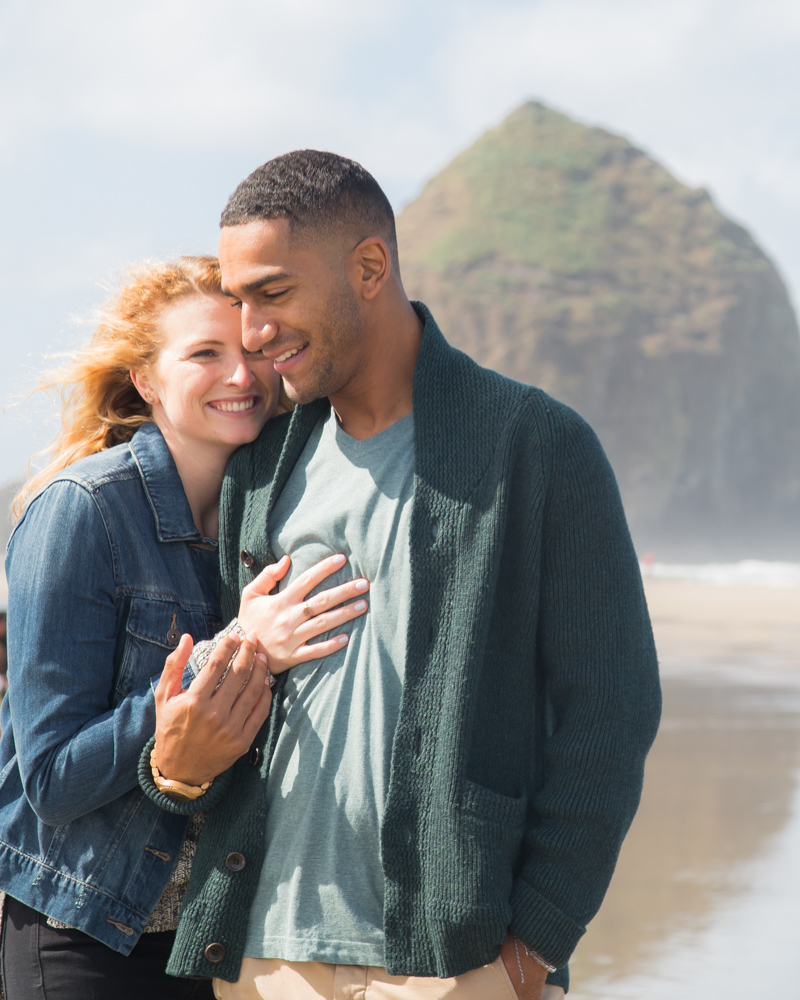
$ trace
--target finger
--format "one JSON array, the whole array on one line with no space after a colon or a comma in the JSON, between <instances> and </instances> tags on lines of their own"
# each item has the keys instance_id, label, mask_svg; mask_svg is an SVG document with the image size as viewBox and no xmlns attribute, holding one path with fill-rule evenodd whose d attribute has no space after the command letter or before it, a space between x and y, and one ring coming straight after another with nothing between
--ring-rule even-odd
<instances>
[{"instance_id":1,"label":"finger","mask_svg":"<svg viewBox=\"0 0 800 1000\"><path fill-rule=\"evenodd\" d=\"M268 565L248 585L248 590L260 595L267 595L273 590L276 585L287 573L291 563L290 557L284 555L277 563Z\"/></svg>"},{"instance_id":2,"label":"finger","mask_svg":"<svg viewBox=\"0 0 800 1000\"><path fill-rule=\"evenodd\" d=\"M241 725L244 725L247 718L259 700L262 690L267 680L267 672L268 660L265 654L257 652L254 657L250 674L244 686L240 689L232 709L232 715L238 719Z\"/></svg>"},{"instance_id":3,"label":"finger","mask_svg":"<svg viewBox=\"0 0 800 1000\"><path fill-rule=\"evenodd\" d=\"M294 633L296 639L305 642L314 637L338 627L350 621L363 615L368 609L368 604L364 599L333 609L310 619L299 626Z\"/></svg>"},{"instance_id":4,"label":"finger","mask_svg":"<svg viewBox=\"0 0 800 1000\"><path fill-rule=\"evenodd\" d=\"M349 643L349 637L346 633L330 639L314 643L301 646L295 651L294 657L297 664L324 657L332 654L340 650Z\"/></svg>"},{"instance_id":5,"label":"finger","mask_svg":"<svg viewBox=\"0 0 800 1000\"><path fill-rule=\"evenodd\" d=\"M301 604L298 617L301 621L306 620L328 609L365 594L369 587L369 581L363 578L357 578L339 586L322 591Z\"/></svg>"},{"instance_id":6,"label":"finger","mask_svg":"<svg viewBox=\"0 0 800 1000\"><path fill-rule=\"evenodd\" d=\"M233 706L245 685L248 683L251 673L257 645L255 636L250 635L242 640L225 676L220 683L215 695L219 700L219 706L221 710L231 712Z\"/></svg>"},{"instance_id":7,"label":"finger","mask_svg":"<svg viewBox=\"0 0 800 1000\"><path fill-rule=\"evenodd\" d=\"M156 694L160 699L165 701L181 693L183 673L187 664L193 648L193 641L191 635L183 634L176 649L167 658L156 689Z\"/></svg>"},{"instance_id":8,"label":"finger","mask_svg":"<svg viewBox=\"0 0 800 1000\"><path fill-rule=\"evenodd\" d=\"M228 665L241 644L241 637L232 631L222 639L210 655L205 665L192 685L192 690L198 697L209 698L213 696Z\"/></svg>"},{"instance_id":9,"label":"finger","mask_svg":"<svg viewBox=\"0 0 800 1000\"><path fill-rule=\"evenodd\" d=\"M243 737L249 747L253 742L269 714L273 698L273 693L266 683L262 687L259 699L253 707L243 726Z\"/></svg>"},{"instance_id":10,"label":"finger","mask_svg":"<svg viewBox=\"0 0 800 1000\"><path fill-rule=\"evenodd\" d=\"M346 564L346 557L342 554L337 554L323 560L304 572L285 589L289 593L299 601L304 600L307 594L333 573L341 569Z\"/></svg>"}]
</instances>

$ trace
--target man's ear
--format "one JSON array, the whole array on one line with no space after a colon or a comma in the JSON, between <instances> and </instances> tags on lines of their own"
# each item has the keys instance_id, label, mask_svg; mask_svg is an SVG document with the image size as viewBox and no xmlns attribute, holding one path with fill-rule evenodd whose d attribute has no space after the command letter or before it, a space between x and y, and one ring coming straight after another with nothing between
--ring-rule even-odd
<instances>
[{"instance_id":1,"label":"man's ear","mask_svg":"<svg viewBox=\"0 0 800 1000\"><path fill-rule=\"evenodd\" d=\"M387 244L378 237L368 237L356 246L350 255L351 273L357 293L364 299L369 301L375 298L385 284L392 272L391 256Z\"/></svg>"},{"instance_id":2,"label":"man's ear","mask_svg":"<svg viewBox=\"0 0 800 1000\"><path fill-rule=\"evenodd\" d=\"M129 373L134 386L146 403L152 404L158 402L157 395L150 382L144 374L131 370Z\"/></svg>"}]
</instances>

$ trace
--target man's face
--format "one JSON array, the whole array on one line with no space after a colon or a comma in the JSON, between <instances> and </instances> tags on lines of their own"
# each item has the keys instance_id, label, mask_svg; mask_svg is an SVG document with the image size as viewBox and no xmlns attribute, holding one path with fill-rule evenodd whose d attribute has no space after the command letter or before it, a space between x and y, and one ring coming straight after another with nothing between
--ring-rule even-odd
<instances>
[{"instance_id":1,"label":"man's face","mask_svg":"<svg viewBox=\"0 0 800 1000\"><path fill-rule=\"evenodd\" d=\"M359 302L348 277L346 252L327 248L318 252L303 243L292 243L288 219L264 220L221 229L219 252L223 290L241 302L243 345L248 352L261 350L284 380L288 396L296 403L305 403L343 391L359 370L365 335L364 324Z\"/></svg>"}]
</instances>

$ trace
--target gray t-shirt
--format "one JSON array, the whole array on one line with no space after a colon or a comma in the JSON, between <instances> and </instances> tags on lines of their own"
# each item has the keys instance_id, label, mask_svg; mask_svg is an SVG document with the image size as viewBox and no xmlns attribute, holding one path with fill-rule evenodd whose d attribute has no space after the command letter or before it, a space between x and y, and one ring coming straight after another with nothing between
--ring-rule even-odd
<instances>
[{"instance_id":1,"label":"gray t-shirt","mask_svg":"<svg viewBox=\"0 0 800 1000\"><path fill-rule=\"evenodd\" d=\"M358 441L341 430L332 411L314 430L273 511L269 541L276 557L291 555L291 572L282 585L325 557L341 551L349 559L341 571L322 583L321 590L359 575L370 580L368 613L345 626L351 637L344 650L288 671L281 726L267 783L267 850L256 897L251 910L245 950L246 956L360 965L384 965L383 902L384 886L380 855L380 827L388 786L391 749L400 707L410 595L409 529L414 473L413 413L369 439Z\"/></svg>"}]
</instances>

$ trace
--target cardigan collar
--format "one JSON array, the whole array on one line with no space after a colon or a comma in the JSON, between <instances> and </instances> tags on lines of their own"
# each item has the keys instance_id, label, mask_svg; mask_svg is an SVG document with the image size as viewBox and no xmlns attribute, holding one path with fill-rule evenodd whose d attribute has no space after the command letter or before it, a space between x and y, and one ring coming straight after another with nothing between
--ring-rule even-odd
<instances>
[{"instance_id":1,"label":"cardigan collar","mask_svg":"<svg viewBox=\"0 0 800 1000\"><path fill-rule=\"evenodd\" d=\"M506 391L500 395L488 390L497 380L509 385L509 380L479 367L473 360L447 343L430 311L423 303L414 301L412 305L424 325L423 333L414 371L413 404L415 415L415 476L437 491L460 501L466 500L494 454L499 436L499 428L511 407L514 394ZM294 408L275 474L270 485L267 512L268 519L271 511L317 422L330 412L330 403L326 397Z\"/></svg>"}]
</instances>

